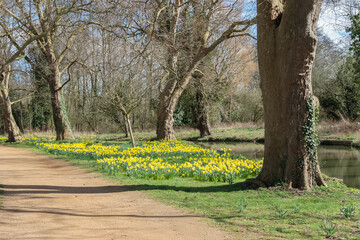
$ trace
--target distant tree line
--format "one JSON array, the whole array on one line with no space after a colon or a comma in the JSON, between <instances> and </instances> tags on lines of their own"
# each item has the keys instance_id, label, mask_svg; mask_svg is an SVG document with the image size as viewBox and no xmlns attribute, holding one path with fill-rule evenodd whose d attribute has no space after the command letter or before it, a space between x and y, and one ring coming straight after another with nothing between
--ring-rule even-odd
<instances>
[{"instance_id":1,"label":"distant tree line","mask_svg":"<svg viewBox=\"0 0 360 240\"><path fill-rule=\"evenodd\" d=\"M249 104L253 95L260 101L256 75L256 44L250 28L256 23L251 16L247 17L243 1L138 1L79 1L75 0L59 1L2 1L0 6L1 52L2 93L1 98L2 132L12 129L13 140L17 140L23 131L40 131L55 130L57 141L73 137L73 131L114 132L121 130L128 134L131 129L157 129L158 139L174 139L174 115L176 125L190 125L198 128L202 135L210 134L210 125L222 122L261 120L261 104L255 106L254 113L244 106L240 112L236 105L245 98Z\"/></svg>"}]
</instances>

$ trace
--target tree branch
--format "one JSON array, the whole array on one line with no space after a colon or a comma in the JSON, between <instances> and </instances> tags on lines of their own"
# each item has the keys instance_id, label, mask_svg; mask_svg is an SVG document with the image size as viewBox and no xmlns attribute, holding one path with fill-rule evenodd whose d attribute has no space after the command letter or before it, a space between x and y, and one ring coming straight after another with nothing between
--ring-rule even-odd
<instances>
[{"instance_id":1,"label":"tree branch","mask_svg":"<svg viewBox=\"0 0 360 240\"><path fill-rule=\"evenodd\" d=\"M70 67L77 61L73 61L69 66L67 69L68 73L68 80L63 83L62 86L55 90L57 91L61 91L65 85L71 81L71 76Z\"/></svg>"},{"instance_id":2,"label":"tree branch","mask_svg":"<svg viewBox=\"0 0 360 240\"><path fill-rule=\"evenodd\" d=\"M202 56L206 56L209 52L213 51L219 44L228 39L232 37L230 36L235 32L242 32L246 31L249 27L255 24L256 24L256 17L254 18L249 20L241 21L237 21L231 24L225 32L216 40L208 47L202 48L199 52L200 57ZM244 25L245 27L241 29L236 29L234 28L241 25Z\"/></svg>"},{"instance_id":3,"label":"tree branch","mask_svg":"<svg viewBox=\"0 0 360 240\"><path fill-rule=\"evenodd\" d=\"M29 38L22 46L19 45L11 34L9 30L6 25L2 22L0 20L0 24L3 29L6 33L7 36L13 45L18 49L3 65L4 66L5 66L11 63L19 58L21 54L24 54L24 50L34 41L39 39L45 36L45 33L43 33L39 35L34 35Z\"/></svg>"},{"instance_id":4,"label":"tree branch","mask_svg":"<svg viewBox=\"0 0 360 240\"><path fill-rule=\"evenodd\" d=\"M33 96L33 94L30 94L24 97L19 99L12 102L11 103L12 106L14 104L22 101Z\"/></svg>"},{"instance_id":5,"label":"tree branch","mask_svg":"<svg viewBox=\"0 0 360 240\"><path fill-rule=\"evenodd\" d=\"M74 40L76 35L80 32L84 30L86 27L87 26L82 26L77 29L77 30L72 32L70 37L68 38L65 48L61 53L57 59L57 62L60 64L67 53L70 49L71 45Z\"/></svg>"}]
</instances>

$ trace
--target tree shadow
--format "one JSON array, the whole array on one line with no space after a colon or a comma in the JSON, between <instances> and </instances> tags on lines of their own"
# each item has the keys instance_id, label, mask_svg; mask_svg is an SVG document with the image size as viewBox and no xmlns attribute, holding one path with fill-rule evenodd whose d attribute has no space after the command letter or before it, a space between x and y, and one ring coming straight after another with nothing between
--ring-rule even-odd
<instances>
[{"instance_id":1,"label":"tree shadow","mask_svg":"<svg viewBox=\"0 0 360 240\"><path fill-rule=\"evenodd\" d=\"M200 193L202 192L206 193L217 192L230 192L248 190L254 190L259 187L249 185L247 182L240 182L232 185L197 187L178 186L168 185L152 185L148 184L136 185L120 185L98 186L79 186L81 187L65 186L41 185L3 185L2 187L5 195L28 194L50 194L54 193L63 194L86 194L109 193L118 193L130 191L143 191L162 190L166 190L186 192L196 192Z\"/></svg>"},{"instance_id":2,"label":"tree shadow","mask_svg":"<svg viewBox=\"0 0 360 240\"><path fill-rule=\"evenodd\" d=\"M217 186L195 187L184 186L162 185L148 185L150 184L137 185L131 186L136 190L146 191L157 190L170 190L174 191L191 192L196 192L200 193L202 192L206 193L219 192L231 192L249 190L255 190L259 188L259 186L254 185L246 181L245 182L241 182L234 184L225 185Z\"/></svg>"},{"instance_id":3,"label":"tree shadow","mask_svg":"<svg viewBox=\"0 0 360 240\"><path fill-rule=\"evenodd\" d=\"M168 216L158 215L148 215L126 214L95 214L77 213L64 211L59 209L57 210L52 209L50 210L41 210L19 209L2 209L0 210L5 212L20 213L40 213L49 214L62 215L78 217L108 217L135 218L195 218L203 217L205 216L193 215L172 215Z\"/></svg>"}]
</instances>

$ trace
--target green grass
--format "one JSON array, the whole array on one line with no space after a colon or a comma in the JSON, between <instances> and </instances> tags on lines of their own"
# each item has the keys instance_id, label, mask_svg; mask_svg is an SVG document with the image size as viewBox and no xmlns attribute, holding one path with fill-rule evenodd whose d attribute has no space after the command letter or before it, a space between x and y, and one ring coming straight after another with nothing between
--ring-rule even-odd
<instances>
[{"instance_id":1,"label":"green grass","mask_svg":"<svg viewBox=\"0 0 360 240\"><path fill-rule=\"evenodd\" d=\"M254 141L264 138L264 128L260 126L252 125L254 126L249 126L241 126L219 127L212 129L212 135L203 138L199 138L199 131L195 129L179 129L175 131L176 138L185 140L190 139L196 139L199 141ZM320 139L335 140L349 140L360 141L360 131L353 130L358 128L356 124L351 125L351 128L347 128L340 126L336 128L332 127L330 123L325 123L319 125L319 135ZM154 130L149 132L135 132L134 136L136 140L148 140L156 138L156 134ZM101 140L109 139L118 140L124 140L129 141L129 138L124 138L122 134L105 134L100 136Z\"/></svg>"},{"instance_id":2,"label":"green grass","mask_svg":"<svg viewBox=\"0 0 360 240\"><path fill-rule=\"evenodd\" d=\"M319 187L310 192L301 192L285 190L281 186L268 189L262 188L255 190L241 190L241 183L230 185L217 183L201 182L185 179L177 179L169 181L160 181L129 179L123 176L117 176L117 180L124 184L133 185L133 188L145 191L150 195L166 203L172 204L208 218L215 223L219 224L224 228L233 232L242 232L240 239L250 239L254 238L273 239L283 238L288 239L321 239L325 235L319 227L324 219L334 222L340 228L335 236L346 239L359 239L360 235L359 215L350 220L340 216L340 207L346 203L355 203L356 209L360 208L359 200L360 196L360 191L350 189L333 180L329 182L329 188ZM238 211L240 203L244 198L247 202L247 206L243 211ZM287 212L285 216L279 217L277 208ZM300 205L300 209L295 208Z\"/></svg>"},{"instance_id":3,"label":"green grass","mask_svg":"<svg viewBox=\"0 0 360 240\"><path fill-rule=\"evenodd\" d=\"M234 128L230 127L224 128L215 128L211 131L214 133L210 136L202 138L199 138L199 131L195 129L177 130L175 133L177 139L196 139L200 141L208 141L213 139L220 140L253 140L263 138L264 134L264 130L262 127L258 127L254 126L255 127ZM147 140L156 138L155 131L151 132L138 132L134 133L135 139L142 140ZM121 137L118 135L102 135L101 138L104 139L112 139L110 138L116 139ZM124 138L125 140L129 140L128 138Z\"/></svg>"},{"instance_id":4,"label":"green grass","mask_svg":"<svg viewBox=\"0 0 360 240\"><path fill-rule=\"evenodd\" d=\"M55 156L70 162L91 172L97 172L117 183L128 185L130 190L143 190L147 195L164 202L181 208L207 218L212 223L233 233L235 239L325 239L325 234L320 227L325 219L336 224L338 229L334 236L340 239L360 239L360 190L348 188L335 180L327 179L329 187L318 187L311 191L306 192L293 190L286 190L280 186L268 189L262 188L255 190L241 189L241 181L231 185L223 183L203 182L187 178L176 178L168 180L148 180L131 178L122 174L111 176L107 175L96 165L95 161L90 161L83 159L75 159L65 156ZM340 208L348 204L353 204L357 210L354 218L346 218L340 214ZM21 142L20 144L7 144L11 146L31 148L36 152L43 152ZM239 206L245 200L248 206L239 212ZM280 209L282 213L287 212L282 216L278 215Z\"/></svg>"},{"instance_id":5,"label":"green grass","mask_svg":"<svg viewBox=\"0 0 360 240\"><path fill-rule=\"evenodd\" d=\"M202 138L199 138L199 131L191 128L179 128L175 130L176 138L180 140L195 139L199 141L252 141L262 139L264 138L264 129L261 125L242 123L235 123L231 126L217 127L212 128L213 135ZM320 122L318 129L320 139L335 140L351 140L360 142L360 135L359 124L355 123L329 122ZM107 134L93 135L94 138L89 141L104 141L104 140L115 143L122 141L130 141L130 138L125 138L123 133L117 134ZM154 129L153 131L135 131L134 136L137 141L156 139L156 133ZM49 138L54 136L49 133L37 133L41 138L47 137ZM36 136L30 132L32 138Z\"/></svg>"}]
</instances>

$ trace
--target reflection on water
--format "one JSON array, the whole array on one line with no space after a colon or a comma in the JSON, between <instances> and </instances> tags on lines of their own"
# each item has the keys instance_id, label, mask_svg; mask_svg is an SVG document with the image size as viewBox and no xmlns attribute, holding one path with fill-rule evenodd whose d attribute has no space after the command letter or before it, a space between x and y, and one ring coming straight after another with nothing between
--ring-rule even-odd
<instances>
[{"instance_id":1,"label":"reflection on water","mask_svg":"<svg viewBox=\"0 0 360 240\"><path fill-rule=\"evenodd\" d=\"M318 153L320 165L323 173L329 176L343 179L345 184L350 187L360 188L360 150L352 149L348 147L330 146L321 146ZM252 143L235 143L232 142L228 143L201 143L202 146L207 147L214 149L230 148L233 152L241 154L250 159L259 159L263 158L264 154L264 145L260 144Z\"/></svg>"}]
</instances>

